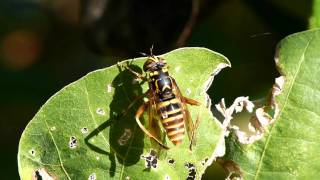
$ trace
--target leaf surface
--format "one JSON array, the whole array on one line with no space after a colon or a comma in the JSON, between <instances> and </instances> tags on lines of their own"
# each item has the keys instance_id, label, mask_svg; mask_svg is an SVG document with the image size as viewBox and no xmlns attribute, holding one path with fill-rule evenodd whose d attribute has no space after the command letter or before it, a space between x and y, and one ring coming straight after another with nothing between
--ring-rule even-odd
<instances>
[{"instance_id":1,"label":"leaf surface","mask_svg":"<svg viewBox=\"0 0 320 180\"><path fill-rule=\"evenodd\" d=\"M198 100L203 104L198 107L188 107L194 122L198 114L201 119L200 125L196 133L197 143L191 153L189 149L189 142L186 135L182 145L175 146L166 138L164 140L170 148L169 150L162 149L140 130L135 121L134 115L138 107L143 103L142 99L137 101L125 116L120 116L130 103L149 88L146 82L141 85L129 71L120 66L115 65L110 67L92 72L73 83L65 87L49 99L30 122L24 131L20 140L18 157L19 171L21 179L29 179L34 176L48 176L60 179L167 179L184 179L195 172L198 180L212 160L214 152L223 136L223 131L220 124L212 115L207 105L209 101L206 96L206 90L211 83L215 74L223 68L230 65L228 60L223 56L204 48L182 48L162 55L167 61L170 67L169 72L176 80L184 96ZM127 66L136 71L142 73L141 67L147 58L138 58L121 62L120 64ZM145 112L142 120L147 127L148 116ZM190 168L187 163L192 163L195 167L195 171Z\"/></svg>"},{"instance_id":2,"label":"leaf surface","mask_svg":"<svg viewBox=\"0 0 320 180\"><path fill-rule=\"evenodd\" d=\"M313 8L312 6L313 11L312 16L311 16L309 21L309 25L311 29L318 28L320 28L320 0L313 0Z\"/></svg>"},{"instance_id":3,"label":"leaf surface","mask_svg":"<svg viewBox=\"0 0 320 180\"><path fill-rule=\"evenodd\" d=\"M269 126L263 139L252 144L246 145L240 144L233 136L229 137L226 143L227 150L225 159L232 160L238 164L245 179L318 179L320 166L320 158L319 154L320 150L320 110L319 106L320 98L320 53L319 49L320 45L320 30L312 30L291 35L280 42L278 54L276 62L281 74L285 77L285 83L282 92L276 99L280 109L278 114L275 118L275 122Z\"/></svg>"}]
</instances>

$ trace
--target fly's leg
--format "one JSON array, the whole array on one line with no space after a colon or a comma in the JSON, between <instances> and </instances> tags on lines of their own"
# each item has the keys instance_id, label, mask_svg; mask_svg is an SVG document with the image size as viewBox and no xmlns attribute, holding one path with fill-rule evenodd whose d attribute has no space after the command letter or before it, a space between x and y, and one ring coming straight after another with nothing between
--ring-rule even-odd
<instances>
[{"instance_id":1,"label":"fly's leg","mask_svg":"<svg viewBox=\"0 0 320 180\"><path fill-rule=\"evenodd\" d=\"M170 149L168 147L161 142L161 140L160 140L153 135L153 134L148 131L140 121L140 117L141 117L145 110L145 109L149 108L149 104L148 102L140 106L136 113L135 118L137 123L143 132L151 138L155 140L159 145L166 149Z\"/></svg>"},{"instance_id":2,"label":"fly's leg","mask_svg":"<svg viewBox=\"0 0 320 180\"><path fill-rule=\"evenodd\" d=\"M146 77L139 73L133 70L129 67L128 66L120 65L118 62L118 66L122 67L126 69L130 72L138 79L142 81L146 81L148 79Z\"/></svg>"},{"instance_id":3,"label":"fly's leg","mask_svg":"<svg viewBox=\"0 0 320 180\"><path fill-rule=\"evenodd\" d=\"M182 99L184 103L186 103L190 105L194 105L199 106L202 104L198 101L190 98L184 97Z\"/></svg>"}]
</instances>

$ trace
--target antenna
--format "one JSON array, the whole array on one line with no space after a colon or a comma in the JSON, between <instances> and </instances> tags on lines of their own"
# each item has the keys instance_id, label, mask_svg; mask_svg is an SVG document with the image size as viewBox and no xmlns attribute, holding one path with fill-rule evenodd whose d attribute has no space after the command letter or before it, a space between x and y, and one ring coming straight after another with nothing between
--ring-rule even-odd
<instances>
[{"instance_id":1,"label":"antenna","mask_svg":"<svg viewBox=\"0 0 320 180\"><path fill-rule=\"evenodd\" d=\"M137 52L143 56L148 56L146 53L142 52Z\"/></svg>"},{"instance_id":2,"label":"antenna","mask_svg":"<svg viewBox=\"0 0 320 180\"><path fill-rule=\"evenodd\" d=\"M150 56L153 56L153 49L154 45L153 43L150 49Z\"/></svg>"}]
</instances>

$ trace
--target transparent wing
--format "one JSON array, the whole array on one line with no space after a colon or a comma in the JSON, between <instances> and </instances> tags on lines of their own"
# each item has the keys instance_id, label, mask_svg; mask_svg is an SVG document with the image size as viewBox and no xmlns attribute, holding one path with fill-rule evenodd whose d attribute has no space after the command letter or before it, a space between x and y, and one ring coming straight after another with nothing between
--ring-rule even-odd
<instances>
[{"instance_id":1,"label":"transparent wing","mask_svg":"<svg viewBox=\"0 0 320 180\"><path fill-rule=\"evenodd\" d=\"M182 106L183 113L184 117L185 125L189 139L189 142L192 143L194 129L194 125L190 115L190 113L187 107L184 97L183 97L181 92L174 78L170 77L171 78L174 92L177 98L180 99Z\"/></svg>"},{"instance_id":2,"label":"transparent wing","mask_svg":"<svg viewBox=\"0 0 320 180\"><path fill-rule=\"evenodd\" d=\"M156 109L156 103L154 94L155 93L150 91L149 95L148 93L149 103L148 115L149 123L149 130L159 141L164 142L165 140L165 133L160 126L159 122L161 122L156 118L158 117ZM165 145L161 144L159 145L163 146Z\"/></svg>"}]
</instances>

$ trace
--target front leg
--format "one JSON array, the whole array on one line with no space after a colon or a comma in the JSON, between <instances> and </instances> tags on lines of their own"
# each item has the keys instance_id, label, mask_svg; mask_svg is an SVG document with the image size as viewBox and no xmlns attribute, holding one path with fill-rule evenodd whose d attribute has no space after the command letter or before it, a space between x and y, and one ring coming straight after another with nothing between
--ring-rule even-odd
<instances>
[{"instance_id":1,"label":"front leg","mask_svg":"<svg viewBox=\"0 0 320 180\"><path fill-rule=\"evenodd\" d=\"M144 74L141 74L133 70L128 66L125 66L118 63L118 66L122 67L129 71L130 72L138 79L142 81L146 81L148 79L144 76L142 75Z\"/></svg>"}]
</instances>

